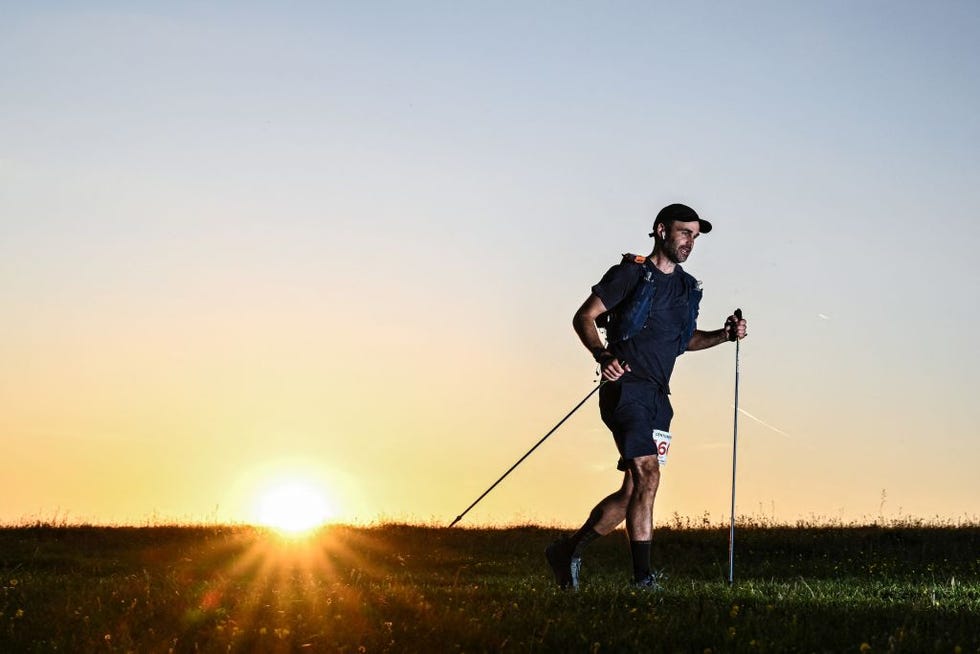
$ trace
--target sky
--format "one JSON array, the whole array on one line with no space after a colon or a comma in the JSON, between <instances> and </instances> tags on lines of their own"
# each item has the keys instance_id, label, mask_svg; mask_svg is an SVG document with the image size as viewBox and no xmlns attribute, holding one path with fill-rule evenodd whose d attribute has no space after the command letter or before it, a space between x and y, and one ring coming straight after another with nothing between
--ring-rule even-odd
<instances>
[{"instance_id":1,"label":"sky","mask_svg":"<svg viewBox=\"0 0 980 654\"><path fill-rule=\"evenodd\" d=\"M449 523L596 385L595 365L571 329L571 317L604 272L626 252L648 254L653 216L666 203L685 202L714 224L685 265L705 286L698 327L716 330L735 307L743 308L750 334L740 345L738 514L771 520L976 519L979 513L980 348L975 344L980 290L980 6L973 2L868 2L486 2L0 3L0 444L3 472L0 524L40 520L126 523L255 521L263 497L291 482L316 490L334 521ZM680 357L672 380L673 440L654 514L661 524L676 516L726 521L730 503L735 350L726 345ZM596 501L618 487L617 453L593 398L467 516L465 524L579 525Z\"/></svg>"}]
</instances>

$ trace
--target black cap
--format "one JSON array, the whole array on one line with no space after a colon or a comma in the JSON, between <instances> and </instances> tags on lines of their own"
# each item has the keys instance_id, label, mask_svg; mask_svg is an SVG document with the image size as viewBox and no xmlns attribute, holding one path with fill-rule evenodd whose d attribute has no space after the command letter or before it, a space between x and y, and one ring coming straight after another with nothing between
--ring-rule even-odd
<instances>
[{"instance_id":1,"label":"black cap","mask_svg":"<svg viewBox=\"0 0 980 654\"><path fill-rule=\"evenodd\" d=\"M667 206L660 210L656 217L654 224L654 229L657 224L666 223L674 221L689 222L697 220L700 226L700 233L707 233L711 231L713 225L708 221L700 218L696 212L691 208L683 204L675 203ZM648 235L652 237L655 236L655 231Z\"/></svg>"}]
</instances>

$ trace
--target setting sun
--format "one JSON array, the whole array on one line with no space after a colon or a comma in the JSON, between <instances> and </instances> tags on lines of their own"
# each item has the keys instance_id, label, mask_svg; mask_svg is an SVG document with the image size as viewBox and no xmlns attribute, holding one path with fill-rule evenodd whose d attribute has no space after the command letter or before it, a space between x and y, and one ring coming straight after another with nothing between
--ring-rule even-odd
<instances>
[{"instance_id":1,"label":"setting sun","mask_svg":"<svg viewBox=\"0 0 980 654\"><path fill-rule=\"evenodd\" d=\"M321 526L334 517L334 511L327 498L327 493L315 483L305 480L289 480L270 485L258 498L255 508L255 517L259 524L273 528L283 533L294 535L301 534Z\"/></svg>"}]
</instances>

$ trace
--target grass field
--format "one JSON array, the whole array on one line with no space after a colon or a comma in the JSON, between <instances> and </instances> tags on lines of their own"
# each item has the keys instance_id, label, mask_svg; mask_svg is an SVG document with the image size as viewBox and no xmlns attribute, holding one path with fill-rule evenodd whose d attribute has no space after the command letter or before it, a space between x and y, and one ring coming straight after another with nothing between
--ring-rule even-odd
<instances>
[{"instance_id":1,"label":"grass field","mask_svg":"<svg viewBox=\"0 0 980 654\"><path fill-rule=\"evenodd\" d=\"M394 525L325 528L307 540L287 541L265 531L241 527L56 527L41 525L0 528L0 652L453 652L457 651L576 652L980 652L980 526L927 526L913 524L884 526L794 527L746 526L738 530L735 587L727 586L727 531L723 528L659 528L655 535L655 563L670 575L663 593L638 592L628 587L628 544L620 531L596 542L585 555L582 590L575 593L555 589L541 551L558 533L546 528L468 529Z\"/></svg>"}]
</instances>

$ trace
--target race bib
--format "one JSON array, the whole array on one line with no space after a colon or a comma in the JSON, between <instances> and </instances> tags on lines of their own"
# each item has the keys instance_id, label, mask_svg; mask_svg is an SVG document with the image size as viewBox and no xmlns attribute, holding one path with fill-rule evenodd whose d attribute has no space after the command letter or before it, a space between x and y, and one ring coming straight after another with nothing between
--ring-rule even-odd
<instances>
[{"instance_id":1,"label":"race bib","mask_svg":"<svg viewBox=\"0 0 980 654\"><path fill-rule=\"evenodd\" d=\"M666 465L668 455L671 441L671 434L668 432L660 430L653 430L653 439L655 443L657 451L659 465L662 467Z\"/></svg>"}]
</instances>

